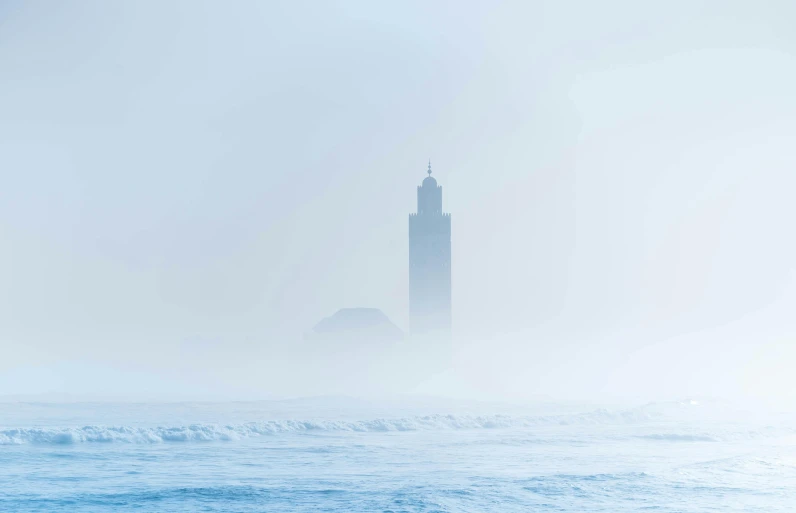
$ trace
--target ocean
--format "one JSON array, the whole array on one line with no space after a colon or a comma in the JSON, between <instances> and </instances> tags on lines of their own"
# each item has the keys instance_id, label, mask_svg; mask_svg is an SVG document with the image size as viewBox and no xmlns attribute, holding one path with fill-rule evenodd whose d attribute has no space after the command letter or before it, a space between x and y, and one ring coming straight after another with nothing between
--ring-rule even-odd
<instances>
[{"instance_id":1,"label":"ocean","mask_svg":"<svg viewBox=\"0 0 796 513\"><path fill-rule=\"evenodd\" d=\"M721 512L736 511L770 513L796 511L796 422L790 413L733 409L725 404L685 400L616 407L548 403L523 406L431 400L374 401L339 398L230 403L51 403L9 402L0 405L0 511L5 512L413 512Z\"/></svg>"}]
</instances>

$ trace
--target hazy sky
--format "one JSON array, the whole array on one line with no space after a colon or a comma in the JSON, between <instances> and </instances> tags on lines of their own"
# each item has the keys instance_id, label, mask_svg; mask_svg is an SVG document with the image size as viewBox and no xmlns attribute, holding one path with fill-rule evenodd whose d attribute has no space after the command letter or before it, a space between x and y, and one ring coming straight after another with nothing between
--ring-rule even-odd
<instances>
[{"instance_id":1,"label":"hazy sky","mask_svg":"<svg viewBox=\"0 0 796 513\"><path fill-rule=\"evenodd\" d=\"M407 223L428 158L443 189L444 209L452 213L454 330L462 343L460 379L497 393L519 385L529 393L554 394L565 381L575 383L567 392L629 387L614 375L646 377L668 356L672 372L656 374L657 391L711 391L707 381L740 390L763 375L772 379L761 391L795 387L786 370L767 372L769 362L796 362L796 324L791 319L794 307L796 152L796 3L786 1L610 1L422 2L106 1L28 2L4 0L0 10L0 393L91 390L97 382L127 376L124 387L230 387L290 394L267 379L279 352L341 306L380 307L398 326L407 327ZM482 378L501 374L502 359L485 371L483 353L496 355L507 333L522 350L510 359L523 383ZM748 345L732 362L720 363L739 343ZM704 376L702 384L683 384L694 374Z\"/></svg>"}]
</instances>

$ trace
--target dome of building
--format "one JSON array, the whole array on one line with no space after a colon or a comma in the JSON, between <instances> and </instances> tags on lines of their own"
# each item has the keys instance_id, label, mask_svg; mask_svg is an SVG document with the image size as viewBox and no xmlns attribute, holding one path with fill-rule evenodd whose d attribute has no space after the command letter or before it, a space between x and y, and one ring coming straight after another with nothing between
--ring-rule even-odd
<instances>
[{"instance_id":1,"label":"dome of building","mask_svg":"<svg viewBox=\"0 0 796 513\"><path fill-rule=\"evenodd\" d=\"M422 187L435 187L437 186L437 182L433 177L429 176L424 179L422 183Z\"/></svg>"}]
</instances>

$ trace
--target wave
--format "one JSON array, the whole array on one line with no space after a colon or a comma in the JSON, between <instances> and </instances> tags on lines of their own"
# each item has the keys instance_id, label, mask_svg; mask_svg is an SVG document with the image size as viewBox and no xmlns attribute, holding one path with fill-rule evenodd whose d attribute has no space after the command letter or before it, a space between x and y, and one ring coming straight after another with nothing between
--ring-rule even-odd
<instances>
[{"instance_id":1,"label":"wave","mask_svg":"<svg viewBox=\"0 0 796 513\"><path fill-rule=\"evenodd\" d=\"M611 411L603 409L577 414L540 416L484 415L466 415L442 414L396 418L381 418L370 420L272 420L234 424L220 424L200 423L178 426L158 426L152 427L91 425L80 427L31 427L0 430L0 445L40 444L61 445L84 443L121 443L148 444L174 442L195 442L230 441L278 434L340 432L389 432L523 428L551 426L634 425L662 419L659 414L642 407L620 411ZM737 438L755 438L773 436L784 433L793 434L794 429L778 429L769 427L760 431L737 433L710 434L688 431L677 433L664 432L641 434L634 437L653 441L696 442L726 441Z\"/></svg>"},{"instance_id":2,"label":"wave","mask_svg":"<svg viewBox=\"0 0 796 513\"><path fill-rule=\"evenodd\" d=\"M705 434L692 434L670 433L656 433L654 434L640 435L638 438L650 440L680 442L715 442L720 441L719 438Z\"/></svg>"},{"instance_id":3,"label":"wave","mask_svg":"<svg viewBox=\"0 0 796 513\"><path fill-rule=\"evenodd\" d=\"M317 420L272 420L229 425L213 424L194 424L179 426L136 427L128 426L107 426L95 425L79 427L52 428L36 427L0 430L0 445L35 444L48 444L57 445L83 443L108 443L112 442L137 443L227 441L285 433L320 432L387 432L480 429L491 429L553 425L582 425L624 423L648 420L649 416L637 411L612 412L607 410L597 410L592 412L580 414L537 417L522 417L506 415L432 415L399 418L385 418L355 421Z\"/></svg>"}]
</instances>

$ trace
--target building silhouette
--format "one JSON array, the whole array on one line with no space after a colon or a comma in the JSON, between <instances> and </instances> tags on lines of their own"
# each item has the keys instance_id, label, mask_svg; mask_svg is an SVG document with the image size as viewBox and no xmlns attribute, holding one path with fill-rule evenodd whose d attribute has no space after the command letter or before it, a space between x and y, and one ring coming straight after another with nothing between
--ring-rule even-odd
<instances>
[{"instance_id":1,"label":"building silhouette","mask_svg":"<svg viewBox=\"0 0 796 513\"><path fill-rule=\"evenodd\" d=\"M451 326L451 215L442 212L442 188L432 176L431 164L429 160L428 175L417 189L417 212L409 215L409 297L410 329L413 334L429 334L450 335Z\"/></svg>"},{"instance_id":2,"label":"building silhouette","mask_svg":"<svg viewBox=\"0 0 796 513\"><path fill-rule=\"evenodd\" d=\"M342 341L349 343L363 341L370 343L389 342L396 342L402 340L404 336L403 332L380 310L375 308L343 308L330 317L326 317L316 324L310 337L317 340L333 342Z\"/></svg>"}]
</instances>

